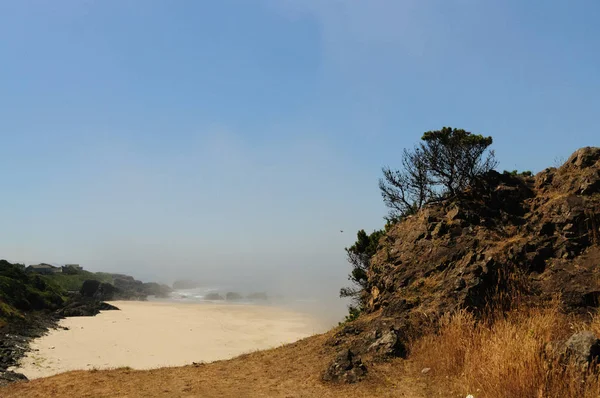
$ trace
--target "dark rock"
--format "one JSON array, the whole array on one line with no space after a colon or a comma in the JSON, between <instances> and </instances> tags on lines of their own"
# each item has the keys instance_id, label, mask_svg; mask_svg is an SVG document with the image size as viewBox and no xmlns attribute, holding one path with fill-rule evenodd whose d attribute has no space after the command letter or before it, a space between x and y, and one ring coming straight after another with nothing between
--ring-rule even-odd
<instances>
[{"instance_id":1,"label":"dark rock","mask_svg":"<svg viewBox=\"0 0 600 398\"><path fill-rule=\"evenodd\" d=\"M94 293L93 297L98 300L104 301L105 300L112 300L116 297L115 296L120 291L116 287L109 283L101 283L98 288L98 290Z\"/></svg>"},{"instance_id":2,"label":"dark rock","mask_svg":"<svg viewBox=\"0 0 600 398\"><path fill-rule=\"evenodd\" d=\"M0 385L4 385L16 381L26 380L25 376L19 374L8 370L8 368L18 365L18 361L22 358L29 349L29 344L31 340L43 336L48 330L57 326L57 322L59 318L52 314L40 313L29 313L24 318L14 319L11 322L0 328Z\"/></svg>"},{"instance_id":3,"label":"dark rock","mask_svg":"<svg viewBox=\"0 0 600 398\"><path fill-rule=\"evenodd\" d=\"M324 373L322 377L324 381L351 383L355 383L365 377L367 370L366 366L363 364L361 359L350 350L343 350L330 364Z\"/></svg>"},{"instance_id":4,"label":"dark rock","mask_svg":"<svg viewBox=\"0 0 600 398\"><path fill-rule=\"evenodd\" d=\"M448 226L445 222L441 221L443 222L439 222L434 228L432 232L432 236L435 237L440 237L447 233L448 231Z\"/></svg>"},{"instance_id":5,"label":"dark rock","mask_svg":"<svg viewBox=\"0 0 600 398\"><path fill-rule=\"evenodd\" d=\"M165 298L169 297L172 292L172 289L166 285L153 282L142 283L142 292L149 296L153 296L159 298Z\"/></svg>"},{"instance_id":6,"label":"dark rock","mask_svg":"<svg viewBox=\"0 0 600 398\"><path fill-rule=\"evenodd\" d=\"M460 278L456 281L455 286L455 290L458 291L464 289L466 286L466 281L462 278Z\"/></svg>"},{"instance_id":7,"label":"dark rock","mask_svg":"<svg viewBox=\"0 0 600 398\"><path fill-rule=\"evenodd\" d=\"M572 154L566 163L580 169L587 168L592 166L600 160L600 147L585 147L581 148Z\"/></svg>"},{"instance_id":8,"label":"dark rock","mask_svg":"<svg viewBox=\"0 0 600 398\"><path fill-rule=\"evenodd\" d=\"M89 316L97 315L100 311L111 310L119 310L117 307L95 299L86 297L73 297L65 306L65 307L57 311L57 315L66 317Z\"/></svg>"},{"instance_id":9,"label":"dark rock","mask_svg":"<svg viewBox=\"0 0 600 398\"><path fill-rule=\"evenodd\" d=\"M374 342L370 345L368 350L375 352L380 356L385 357L401 357L405 356L406 352L406 348L401 342L397 335L396 331L392 330L384 333Z\"/></svg>"},{"instance_id":10,"label":"dark rock","mask_svg":"<svg viewBox=\"0 0 600 398\"><path fill-rule=\"evenodd\" d=\"M88 280L84 281L82 286L80 290L80 294L84 297L88 297L90 298L94 297L100 286L101 282L97 280Z\"/></svg>"},{"instance_id":11,"label":"dark rock","mask_svg":"<svg viewBox=\"0 0 600 398\"><path fill-rule=\"evenodd\" d=\"M240 294L233 292L228 292L226 295L226 300L231 301L238 301L243 299L243 298Z\"/></svg>"},{"instance_id":12,"label":"dark rock","mask_svg":"<svg viewBox=\"0 0 600 398\"><path fill-rule=\"evenodd\" d=\"M28 380L26 376L20 373L18 373L11 371L2 371L4 372L0 372L0 386L2 386L13 382L20 381L26 381Z\"/></svg>"},{"instance_id":13,"label":"dark rock","mask_svg":"<svg viewBox=\"0 0 600 398\"><path fill-rule=\"evenodd\" d=\"M345 325L339 333L338 331L339 334L344 335L359 335L362 331L362 329L361 328L354 325Z\"/></svg>"},{"instance_id":14,"label":"dark rock","mask_svg":"<svg viewBox=\"0 0 600 398\"><path fill-rule=\"evenodd\" d=\"M594 333L589 331L584 331L573 334L565 343L564 350L565 355L579 365L587 365L594 361L597 361L600 356L600 341Z\"/></svg>"},{"instance_id":15,"label":"dark rock","mask_svg":"<svg viewBox=\"0 0 600 398\"><path fill-rule=\"evenodd\" d=\"M549 222L546 222L541 226L539 234L541 235L548 236L554 234L556 227L556 226L553 222L547 221Z\"/></svg>"}]
</instances>

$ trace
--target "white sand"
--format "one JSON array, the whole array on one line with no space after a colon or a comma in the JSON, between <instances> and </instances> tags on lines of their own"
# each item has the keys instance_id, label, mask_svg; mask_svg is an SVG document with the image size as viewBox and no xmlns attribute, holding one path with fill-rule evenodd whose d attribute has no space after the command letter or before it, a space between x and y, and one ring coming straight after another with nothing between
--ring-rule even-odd
<instances>
[{"instance_id":1,"label":"white sand","mask_svg":"<svg viewBox=\"0 0 600 398\"><path fill-rule=\"evenodd\" d=\"M122 311L106 311L94 317L74 317L61 320L60 324L70 330L53 330L47 335L32 342L30 352L23 358L17 371L32 379L78 369L101 369L128 366L135 369L145 369L168 366L176 366L231 358L240 354L281 345L324 331L323 326L309 316L274 307L247 305L172 303L157 302L111 302Z\"/></svg>"}]
</instances>

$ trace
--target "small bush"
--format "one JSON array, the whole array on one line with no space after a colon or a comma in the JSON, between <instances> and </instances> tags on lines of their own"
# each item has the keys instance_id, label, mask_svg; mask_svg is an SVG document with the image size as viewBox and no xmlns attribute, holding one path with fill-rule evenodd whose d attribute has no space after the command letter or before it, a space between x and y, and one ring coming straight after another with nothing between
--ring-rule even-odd
<instances>
[{"instance_id":1,"label":"small bush","mask_svg":"<svg viewBox=\"0 0 600 398\"><path fill-rule=\"evenodd\" d=\"M359 318L361 312L360 308L359 308L355 306L349 306L348 309L348 315L346 315L344 321L339 323L341 325L344 323L351 322Z\"/></svg>"}]
</instances>

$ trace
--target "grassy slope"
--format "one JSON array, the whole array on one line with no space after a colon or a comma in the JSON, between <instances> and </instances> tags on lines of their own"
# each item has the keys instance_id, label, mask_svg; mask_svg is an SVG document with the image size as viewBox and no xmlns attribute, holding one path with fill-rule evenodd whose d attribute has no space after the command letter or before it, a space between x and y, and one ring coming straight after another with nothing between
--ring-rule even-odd
<instances>
[{"instance_id":1,"label":"grassy slope","mask_svg":"<svg viewBox=\"0 0 600 398\"><path fill-rule=\"evenodd\" d=\"M44 275L43 278L50 281L59 286L63 289L69 291L79 291L85 280L97 280L101 282L113 283L113 278L111 274L98 272L98 274L83 270L78 272L75 274L63 274L63 273L48 275Z\"/></svg>"},{"instance_id":2,"label":"grassy slope","mask_svg":"<svg viewBox=\"0 0 600 398\"><path fill-rule=\"evenodd\" d=\"M400 360L374 365L367 381L352 385L334 385L321 382L320 374L335 352L335 347L329 347L325 343L331 332L274 349L247 354L227 361L220 361L204 365L137 371L126 369L102 371L84 371L70 372L48 378L34 380L30 382L14 384L0 390L0 396L5 397L202 397L369 397L400 397L409 398L424 397L424 378L420 375L412 378L405 368L405 362Z\"/></svg>"}]
</instances>

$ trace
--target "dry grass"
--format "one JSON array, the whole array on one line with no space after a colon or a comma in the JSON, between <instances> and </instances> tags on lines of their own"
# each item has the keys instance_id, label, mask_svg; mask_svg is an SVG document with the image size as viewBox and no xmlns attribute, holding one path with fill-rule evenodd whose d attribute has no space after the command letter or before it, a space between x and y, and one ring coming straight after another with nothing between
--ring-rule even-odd
<instances>
[{"instance_id":1,"label":"dry grass","mask_svg":"<svg viewBox=\"0 0 600 398\"><path fill-rule=\"evenodd\" d=\"M600 396L600 386L598 375L590 371L583 372L573 364L561 364L556 355L552 355L549 345L567 337L577 330L586 329L600 333L600 316L595 316L590 324L574 322L566 315L560 312L556 304L549 308L539 309L518 308L500 315L497 311L484 322L476 322L472 315L464 311L459 312L445 318L439 333L425 337L414 343L412 358L415 368L430 367L438 385L438 390L449 389L460 391L463 397L470 393L476 397L498 398L546 397L583 398Z\"/></svg>"},{"instance_id":2,"label":"dry grass","mask_svg":"<svg viewBox=\"0 0 600 398\"><path fill-rule=\"evenodd\" d=\"M0 398L33 397L39 398L62 397L203 397L286 397L326 398L331 397L396 397L411 398L424 397L422 381L407 374L402 360L370 367L371 373L364 382L351 385L339 385L321 382L321 372L336 352L324 343L332 334L328 333L270 350L254 352L226 361L220 361L202 365L140 371L123 368L111 370L79 371L66 373L25 383L16 383L0 389Z\"/></svg>"}]
</instances>

